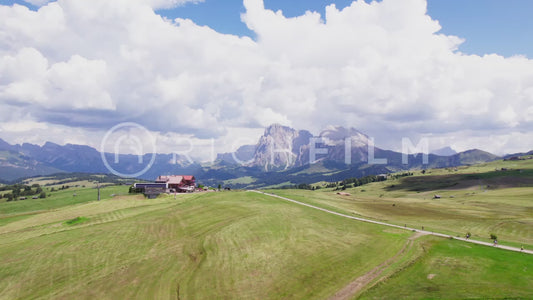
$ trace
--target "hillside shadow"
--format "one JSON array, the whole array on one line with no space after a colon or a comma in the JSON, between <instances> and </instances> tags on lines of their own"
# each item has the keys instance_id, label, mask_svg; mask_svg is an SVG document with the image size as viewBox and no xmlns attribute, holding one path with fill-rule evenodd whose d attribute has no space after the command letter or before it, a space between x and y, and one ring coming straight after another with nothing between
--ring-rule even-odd
<instances>
[{"instance_id":1,"label":"hillside shadow","mask_svg":"<svg viewBox=\"0 0 533 300\"><path fill-rule=\"evenodd\" d=\"M509 170L507 171L494 171L482 173L460 174L432 175L409 177L402 178L399 184L391 184L384 189L387 191L391 191L404 190L416 192L449 189L467 189L482 186L487 189L516 187L533 186L533 170Z\"/></svg>"}]
</instances>

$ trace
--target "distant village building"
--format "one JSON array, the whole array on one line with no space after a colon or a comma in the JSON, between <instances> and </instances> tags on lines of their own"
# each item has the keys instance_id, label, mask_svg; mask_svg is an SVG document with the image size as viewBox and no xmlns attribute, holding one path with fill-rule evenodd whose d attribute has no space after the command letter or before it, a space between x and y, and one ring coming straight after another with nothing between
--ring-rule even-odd
<instances>
[{"instance_id":1,"label":"distant village building","mask_svg":"<svg viewBox=\"0 0 533 300\"><path fill-rule=\"evenodd\" d=\"M140 192L146 195L149 199L156 198L159 194L166 193L180 193L193 192L196 186L195 177L191 175L170 175L166 176L162 175L157 178L154 183L134 183L134 189L136 192Z\"/></svg>"},{"instance_id":2,"label":"distant village building","mask_svg":"<svg viewBox=\"0 0 533 300\"><path fill-rule=\"evenodd\" d=\"M504 161L516 161L521 159L517 156L512 156L514 157L506 158L505 157Z\"/></svg>"}]
</instances>

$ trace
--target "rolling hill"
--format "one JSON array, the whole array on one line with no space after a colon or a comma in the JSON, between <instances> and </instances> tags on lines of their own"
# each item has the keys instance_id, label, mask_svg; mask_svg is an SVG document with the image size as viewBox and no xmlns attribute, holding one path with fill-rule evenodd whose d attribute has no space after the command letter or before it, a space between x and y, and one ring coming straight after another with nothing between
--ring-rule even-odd
<instances>
[{"instance_id":1,"label":"rolling hill","mask_svg":"<svg viewBox=\"0 0 533 300\"><path fill-rule=\"evenodd\" d=\"M0 202L0 258L2 262L0 288L1 298L52 298L203 299L223 298L234 299L392 299L532 298L533 255L451 239L421 234L403 226L454 236L463 236L467 231L472 233L472 240L489 241L489 234L496 234L501 245L533 249L532 213L533 160L497 161L465 167L426 170L407 177L392 177L387 180L346 189L342 196L331 188L316 190L269 190L269 192L350 216L361 217L399 225L395 228L350 219L262 194L247 191L205 192L175 196L165 195L149 200L139 195L128 195L128 186L109 186L101 189L102 201L97 201L94 186L74 186L65 190L47 191L50 195L46 199ZM34 178L35 182L49 182L51 178Z\"/></svg>"}]
</instances>

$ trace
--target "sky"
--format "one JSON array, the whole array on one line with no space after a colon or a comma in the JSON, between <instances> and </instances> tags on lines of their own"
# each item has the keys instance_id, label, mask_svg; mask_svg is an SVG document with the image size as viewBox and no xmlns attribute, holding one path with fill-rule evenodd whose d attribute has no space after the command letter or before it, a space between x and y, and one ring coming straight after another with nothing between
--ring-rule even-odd
<instances>
[{"instance_id":1,"label":"sky","mask_svg":"<svg viewBox=\"0 0 533 300\"><path fill-rule=\"evenodd\" d=\"M400 151L403 136L415 143L422 138L429 139L432 150L451 145L457 152L477 147L498 154L533 150L533 20L528 16L533 10L532 0L383 0L378 2L339 0L113 0L16 0L0 1L0 138L12 143L27 142L41 144L45 142L85 144L98 148L109 130L125 122L140 124L155 137L158 152L170 152L192 147L199 158L208 159L212 153L230 151L243 144L255 144L267 125L278 123L317 134L331 124L356 128L374 138L376 146Z\"/></svg>"}]
</instances>

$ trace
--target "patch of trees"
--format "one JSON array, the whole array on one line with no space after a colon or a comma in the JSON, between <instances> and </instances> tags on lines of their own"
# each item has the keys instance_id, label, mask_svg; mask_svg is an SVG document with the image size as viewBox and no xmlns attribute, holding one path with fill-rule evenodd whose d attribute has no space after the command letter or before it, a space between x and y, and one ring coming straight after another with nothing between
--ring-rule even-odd
<instances>
[{"instance_id":1,"label":"patch of trees","mask_svg":"<svg viewBox=\"0 0 533 300\"><path fill-rule=\"evenodd\" d=\"M315 186L305 183L300 183L302 184L289 185L285 185L280 188L283 189L296 189L313 190L317 190L322 188L319 186Z\"/></svg>"},{"instance_id":2,"label":"patch of trees","mask_svg":"<svg viewBox=\"0 0 533 300\"><path fill-rule=\"evenodd\" d=\"M140 188L137 188L133 185L132 184L129 188L129 194L136 194L141 193L145 190L144 189Z\"/></svg>"},{"instance_id":3,"label":"patch of trees","mask_svg":"<svg viewBox=\"0 0 533 300\"><path fill-rule=\"evenodd\" d=\"M412 176L415 174L411 172L403 172L405 173L402 173L392 174L388 176L392 179L398 179L404 177ZM425 174L425 172L422 173Z\"/></svg>"},{"instance_id":4,"label":"patch of trees","mask_svg":"<svg viewBox=\"0 0 533 300\"><path fill-rule=\"evenodd\" d=\"M51 179L55 179L56 181L47 184L44 186L58 185L62 185L73 182L82 181L87 181L103 183L110 183L118 185L125 183L124 179L114 175L108 174L96 174L74 173L61 173L50 176Z\"/></svg>"},{"instance_id":5,"label":"patch of trees","mask_svg":"<svg viewBox=\"0 0 533 300\"><path fill-rule=\"evenodd\" d=\"M356 178L356 177L346 179L339 182L337 182L331 183L325 186L328 188L334 188L334 190L344 190L347 188L351 188L360 186L368 184L368 183L384 181L388 179L384 176L378 175L368 175L370 176L365 176L360 178Z\"/></svg>"},{"instance_id":6,"label":"patch of trees","mask_svg":"<svg viewBox=\"0 0 533 300\"><path fill-rule=\"evenodd\" d=\"M57 191L68 189L71 187L68 185L62 185L62 186L57 188L57 189L53 187L52 187L50 191L52 192Z\"/></svg>"},{"instance_id":7,"label":"patch of trees","mask_svg":"<svg viewBox=\"0 0 533 300\"><path fill-rule=\"evenodd\" d=\"M39 184L34 184L30 186L22 184L15 184L11 185L8 185L0 187L0 191L6 191L10 190L12 193L0 194L0 198L6 198L8 202L26 198L27 197L38 196L38 198L46 198L46 194L42 188Z\"/></svg>"},{"instance_id":8,"label":"patch of trees","mask_svg":"<svg viewBox=\"0 0 533 300\"><path fill-rule=\"evenodd\" d=\"M369 183L383 181L387 179L385 176L374 175L371 175L358 178L356 177L348 178L338 182L333 182L329 183L324 186L326 188L334 188L334 190L345 190L346 188L350 188L364 185ZM300 184L283 186L282 189L295 189L316 190L323 188L319 186L312 185L305 183Z\"/></svg>"}]
</instances>

